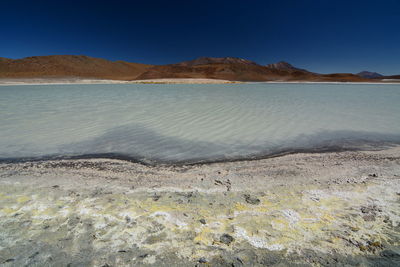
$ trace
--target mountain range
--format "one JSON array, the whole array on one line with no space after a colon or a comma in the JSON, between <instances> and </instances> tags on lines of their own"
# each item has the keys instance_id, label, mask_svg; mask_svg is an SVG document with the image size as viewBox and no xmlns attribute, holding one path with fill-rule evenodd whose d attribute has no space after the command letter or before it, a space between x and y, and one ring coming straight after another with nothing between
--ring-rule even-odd
<instances>
[{"instance_id":1,"label":"mountain range","mask_svg":"<svg viewBox=\"0 0 400 267\"><path fill-rule=\"evenodd\" d=\"M0 57L0 78L64 78L68 77L125 80L138 80L168 78L201 78L220 79L236 81L328 81L351 82L368 82L379 81L383 79L399 79L400 75L396 76L383 76L377 73L364 71L357 74L345 73L323 74L319 74L295 67L288 63L283 61L276 63L265 65L261 65L249 60L232 57L201 57L196 59L173 64L161 65L152 65L119 61L112 61L80 55L54 55L52 56L37 56L18 59L10 59Z\"/></svg>"}]
</instances>

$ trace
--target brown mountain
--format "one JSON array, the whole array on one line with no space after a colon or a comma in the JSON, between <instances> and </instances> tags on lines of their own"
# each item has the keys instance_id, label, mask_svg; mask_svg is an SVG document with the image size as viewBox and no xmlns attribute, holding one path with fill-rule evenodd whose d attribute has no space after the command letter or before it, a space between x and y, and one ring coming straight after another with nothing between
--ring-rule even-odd
<instances>
[{"instance_id":1,"label":"brown mountain","mask_svg":"<svg viewBox=\"0 0 400 267\"><path fill-rule=\"evenodd\" d=\"M3 58L0 58L0 78L39 78L62 77L80 77L91 78L112 79L125 80L134 79L139 75L152 66L143 64L131 63L120 61L113 62L104 59L85 56L63 55L55 55L53 56L41 56L29 57L15 60Z\"/></svg>"},{"instance_id":2,"label":"brown mountain","mask_svg":"<svg viewBox=\"0 0 400 267\"><path fill-rule=\"evenodd\" d=\"M267 76L280 76L278 72L277 74L261 66L249 61L237 59L231 60L231 58L200 58L195 60L182 62L181 63L159 66L154 66L136 78L139 79L173 78L206 78L230 80L251 81L263 81L267 79Z\"/></svg>"},{"instance_id":3,"label":"brown mountain","mask_svg":"<svg viewBox=\"0 0 400 267\"><path fill-rule=\"evenodd\" d=\"M297 68L285 62L280 62L273 64L263 66L251 61L238 58L206 58L202 57L194 60L181 62L176 64L157 66L153 66L137 77L136 79L180 78L203 78L220 79L236 81L368 81L368 80L353 74L333 74L325 75L313 73L306 70Z\"/></svg>"},{"instance_id":4,"label":"brown mountain","mask_svg":"<svg viewBox=\"0 0 400 267\"><path fill-rule=\"evenodd\" d=\"M374 81L378 81L364 78L353 74L319 74L295 67L286 62L280 62L263 66L251 61L243 59L231 57L218 58L206 57L199 58L174 64L164 65L157 66L119 61L113 61L85 56L61 55L45 56L29 57L15 60L4 58L0 58L0 78L50 78L67 77L130 80L134 80L168 78L203 78L220 79L236 81L347 81L353 82Z\"/></svg>"},{"instance_id":5,"label":"brown mountain","mask_svg":"<svg viewBox=\"0 0 400 267\"><path fill-rule=\"evenodd\" d=\"M251 61L243 59L230 57L220 58L202 57L200 58L169 65L155 66L149 69L136 78L139 79L174 78L204 78L219 79L239 81L266 81L281 80L302 79L306 79L314 75L306 71L291 69L290 70L273 68L263 66Z\"/></svg>"}]
</instances>

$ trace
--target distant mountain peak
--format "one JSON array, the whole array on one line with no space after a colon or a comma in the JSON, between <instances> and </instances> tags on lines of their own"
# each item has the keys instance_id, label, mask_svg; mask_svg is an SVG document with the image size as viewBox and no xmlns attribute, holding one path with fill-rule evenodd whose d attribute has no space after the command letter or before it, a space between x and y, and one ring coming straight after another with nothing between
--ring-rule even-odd
<instances>
[{"instance_id":1,"label":"distant mountain peak","mask_svg":"<svg viewBox=\"0 0 400 267\"><path fill-rule=\"evenodd\" d=\"M267 68L278 70L291 71L303 71L308 72L308 71L303 69L297 68L290 64L290 63L283 61L282 61L275 63L266 65Z\"/></svg>"},{"instance_id":2,"label":"distant mountain peak","mask_svg":"<svg viewBox=\"0 0 400 267\"><path fill-rule=\"evenodd\" d=\"M218 64L242 64L253 65L257 65L255 62L248 60L240 58L234 57L200 57L193 60L181 62L174 65L187 66L195 66L199 65Z\"/></svg>"},{"instance_id":3,"label":"distant mountain peak","mask_svg":"<svg viewBox=\"0 0 400 267\"><path fill-rule=\"evenodd\" d=\"M268 64L267 67L277 69L295 69L295 67L287 62L283 61L281 61L276 63L270 64Z\"/></svg>"},{"instance_id":4,"label":"distant mountain peak","mask_svg":"<svg viewBox=\"0 0 400 267\"><path fill-rule=\"evenodd\" d=\"M363 71L356 74L356 75L364 78L368 78L370 79L382 77L384 76L376 72Z\"/></svg>"}]
</instances>

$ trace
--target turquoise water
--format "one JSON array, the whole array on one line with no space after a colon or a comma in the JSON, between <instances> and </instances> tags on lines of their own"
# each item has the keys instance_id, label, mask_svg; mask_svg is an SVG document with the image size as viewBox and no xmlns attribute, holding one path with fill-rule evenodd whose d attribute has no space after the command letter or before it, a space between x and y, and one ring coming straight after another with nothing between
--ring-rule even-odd
<instances>
[{"instance_id":1,"label":"turquoise water","mask_svg":"<svg viewBox=\"0 0 400 267\"><path fill-rule=\"evenodd\" d=\"M0 86L0 159L32 157L75 156L104 154L127 157L146 162L192 162L239 159L251 157L266 156L289 151L310 150L345 149L384 145L388 143L400 143L400 85L310 84L246 84L200 85L113 84L109 85L44 85Z\"/></svg>"}]
</instances>

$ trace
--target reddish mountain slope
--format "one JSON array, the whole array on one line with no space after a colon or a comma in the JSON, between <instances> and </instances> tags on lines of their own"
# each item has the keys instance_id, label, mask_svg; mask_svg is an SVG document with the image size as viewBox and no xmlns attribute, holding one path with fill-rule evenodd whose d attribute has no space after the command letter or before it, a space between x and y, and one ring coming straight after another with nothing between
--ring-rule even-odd
<instances>
[{"instance_id":1,"label":"reddish mountain slope","mask_svg":"<svg viewBox=\"0 0 400 267\"><path fill-rule=\"evenodd\" d=\"M309 71L297 68L285 62L281 62L265 66L259 65L251 61L237 58L200 58L193 60L169 65L155 66L149 69L135 79L181 78L204 78L221 79L237 81L368 81L367 79L351 74L341 74L323 75L310 72Z\"/></svg>"},{"instance_id":2,"label":"reddish mountain slope","mask_svg":"<svg viewBox=\"0 0 400 267\"><path fill-rule=\"evenodd\" d=\"M120 61L113 62L103 59L84 56L62 55L57 55L53 56L45 56L29 57L15 60L0 58L0 78L35 78L58 77L81 77L90 78L113 79L119 79L123 80L128 79L133 79L152 66L143 64L131 63Z\"/></svg>"}]
</instances>

